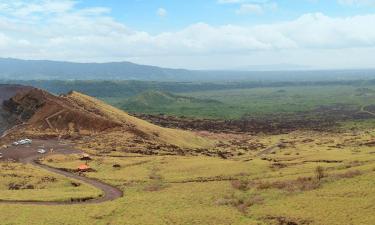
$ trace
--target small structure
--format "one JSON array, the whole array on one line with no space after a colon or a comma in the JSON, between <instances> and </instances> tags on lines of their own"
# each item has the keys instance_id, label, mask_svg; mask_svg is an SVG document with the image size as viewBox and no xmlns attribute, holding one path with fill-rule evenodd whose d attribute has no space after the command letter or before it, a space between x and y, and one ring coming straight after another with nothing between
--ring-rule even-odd
<instances>
[{"instance_id":1,"label":"small structure","mask_svg":"<svg viewBox=\"0 0 375 225\"><path fill-rule=\"evenodd\" d=\"M90 169L90 167L88 165L84 164L83 164L78 167L79 171L80 169L81 171Z\"/></svg>"},{"instance_id":2,"label":"small structure","mask_svg":"<svg viewBox=\"0 0 375 225\"><path fill-rule=\"evenodd\" d=\"M78 171L83 172L89 171L90 169L90 167L88 165L84 164L83 164L78 167Z\"/></svg>"},{"instance_id":3,"label":"small structure","mask_svg":"<svg viewBox=\"0 0 375 225\"><path fill-rule=\"evenodd\" d=\"M85 154L87 153L81 155L83 156L80 158L80 160L85 161L91 161L92 159L89 154Z\"/></svg>"}]
</instances>

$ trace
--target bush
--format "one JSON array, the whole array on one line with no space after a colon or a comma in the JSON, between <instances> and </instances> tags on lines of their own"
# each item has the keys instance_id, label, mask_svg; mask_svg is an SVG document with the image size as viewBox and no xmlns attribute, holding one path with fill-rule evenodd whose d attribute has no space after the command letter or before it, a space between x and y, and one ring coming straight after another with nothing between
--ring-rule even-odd
<instances>
[{"instance_id":1,"label":"bush","mask_svg":"<svg viewBox=\"0 0 375 225\"><path fill-rule=\"evenodd\" d=\"M250 189L250 182L245 180L234 180L230 182L232 183L231 184L233 188L243 191L246 191Z\"/></svg>"},{"instance_id":2,"label":"bush","mask_svg":"<svg viewBox=\"0 0 375 225\"><path fill-rule=\"evenodd\" d=\"M324 168L320 166L317 166L315 170L315 175L317 180L320 181L323 177L324 179L325 175Z\"/></svg>"},{"instance_id":3,"label":"bush","mask_svg":"<svg viewBox=\"0 0 375 225\"><path fill-rule=\"evenodd\" d=\"M290 192L299 191L304 191L313 190L319 188L320 184L317 180L312 178L313 177L300 177L295 180L280 181L272 182L260 182L256 183L256 188L261 190L274 188L276 189L285 190Z\"/></svg>"},{"instance_id":4,"label":"bush","mask_svg":"<svg viewBox=\"0 0 375 225\"><path fill-rule=\"evenodd\" d=\"M10 183L9 185L8 183L8 189L11 190L20 190L21 189L23 185L21 184Z\"/></svg>"},{"instance_id":5,"label":"bush","mask_svg":"<svg viewBox=\"0 0 375 225\"><path fill-rule=\"evenodd\" d=\"M242 196L244 195L238 196L233 194L231 195L226 197L218 200L217 199L216 204L221 205L227 205L232 206L238 209L240 212L245 214L246 213L248 208L254 205L258 204L262 204L264 200L260 195L254 195L249 197L247 196Z\"/></svg>"}]
</instances>

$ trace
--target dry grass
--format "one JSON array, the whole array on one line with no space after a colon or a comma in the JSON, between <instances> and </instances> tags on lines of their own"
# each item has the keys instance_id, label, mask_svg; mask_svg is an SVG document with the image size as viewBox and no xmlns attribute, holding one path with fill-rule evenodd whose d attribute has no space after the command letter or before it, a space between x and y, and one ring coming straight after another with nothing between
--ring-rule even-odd
<instances>
[{"instance_id":1,"label":"dry grass","mask_svg":"<svg viewBox=\"0 0 375 225\"><path fill-rule=\"evenodd\" d=\"M102 117L119 124L124 124L127 128L129 132L134 133L142 138L155 140L163 143L175 145L182 148L205 148L213 146L213 141L208 140L201 137L190 132L186 131L178 130L174 129L162 128L140 119L134 117L129 115L123 111L107 104L101 101L86 95L77 92L73 92L67 97L75 102L86 110L90 112L94 112Z\"/></svg>"},{"instance_id":2,"label":"dry grass","mask_svg":"<svg viewBox=\"0 0 375 225\"><path fill-rule=\"evenodd\" d=\"M274 136L263 135L255 138L260 142L268 146L278 142L281 138L292 141L294 144L267 156L271 161L266 161L255 157L253 152L246 152L242 155L224 160L217 157L193 156L162 156L129 154L119 151L110 151L104 155L92 155L93 160L89 165L98 172L86 174L87 176L107 182L124 190L124 197L115 201L97 205L58 207L0 206L0 220L5 224L142 224L162 225L167 224L196 225L200 224L215 225L291 224L330 225L354 224L373 225L375 208L374 173L375 154L369 154L374 150L366 146L358 147L355 142L362 142L367 139L373 139L372 134L363 134L352 137L352 134L328 134L301 132ZM74 168L81 163L78 156L54 156L46 158L43 162L51 166L62 168ZM319 181L317 174L317 167L321 167L324 175ZM344 147L337 149L327 147L341 143ZM285 167L271 168L274 163L286 165ZM94 147L104 147L108 144L95 143ZM115 163L122 166L114 169ZM315 141L303 141L308 138ZM24 216L11 217L20 214ZM289 152L285 156L284 151Z\"/></svg>"},{"instance_id":3,"label":"dry grass","mask_svg":"<svg viewBox=\"0 0 375 225\"><path fill-rule=\"evenodd\" d=\"M0 163L0 199L5 200L17 200L62 201L68 201L73 198L77 199L84 198L91 198L96 197L103 193L100 191L90 186L77 181L71 180L59 175L52 174L43 170L26 165L15 163Z\"/></svg>"}]
</instances>

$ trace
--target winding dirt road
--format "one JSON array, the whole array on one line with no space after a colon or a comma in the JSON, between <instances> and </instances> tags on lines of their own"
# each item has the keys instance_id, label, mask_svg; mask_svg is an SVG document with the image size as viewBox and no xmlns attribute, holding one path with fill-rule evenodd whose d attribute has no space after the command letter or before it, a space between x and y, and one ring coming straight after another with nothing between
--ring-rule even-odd
<instances>
[{"instance_id":1,"label":"winding dirt road","mask_svg":"<svg viewBox=\"0 0 375 225\"><path fill-rule=\"evenodd\" d=\"M77 175L72 173L41 164L37 162L41 155L37 152L38 148L50 149L52 148L54 149L53 153L48 154L74 154L81 153L81 151L75 150L69 150L74 148L69 144L63 144L53 140L45 141L39 140L34 141L32 146L13 146L6 149L0 150L3 156L1 160L7 160L11 159L19 162L31 164L32 165L41 168L50 172L64 176L68 178L77 180L90 185L101 190L104 194L98 198L90 199L83 201L62 201L58 202L34 201L18 201L0 200L0 203L7 204L16 204L39 205L62 205L85 204L94 204L101 203L114 200L119 198L123 196L123 192L119 189L115 187L95 179Z\"/></svg>"}]
</instances>

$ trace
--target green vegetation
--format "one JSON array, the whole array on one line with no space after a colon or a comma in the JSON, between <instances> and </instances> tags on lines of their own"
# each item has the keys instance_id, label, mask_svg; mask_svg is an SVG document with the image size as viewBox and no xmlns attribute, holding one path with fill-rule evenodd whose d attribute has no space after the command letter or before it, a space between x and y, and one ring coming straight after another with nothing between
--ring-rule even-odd
<instances>
[{"instance_id":1,"label":"green vegetation","mask_svg":"<svg viewBox=\"0 0 375 225\"><path fill-rule=\"evenodd\" d=\"M148 92L129 98L121 98L117 97L109 98L104 98L104 100L118 107L130 112L137 113L161 114L203 118L228 119L238 119L244 117L253 117L276 116L288 115L292 116L297 113L303 113L310 117L316 116L323 107L330 107L341 112L354 113L361 110L363 106L371 105L375 104L375 94L370 91L375 90L375 86L370 86L369 91L364 94L362 89L354 86L336 86L317 86L295 87L286 87L278 88L274 87L262 88L240 89L191 92L179 93L178 95L159 92Z\"/></svg>"},{"instance_id":2,"label":"green vegetation","mask_svg":"<svg viewBox=\"0 0 375 225\"><path fill-rule=\"evenodd\" d=\"M218 116L221 107L226 107L220 101L207 99L203 99L183 96L170 93L166 92L156 91L148 91L140 94L136 96L124 99L120 98L106 98L102 100L109 102L114 105L129 112L136 113L155 114L159 114L163 113L171 115L183 116L187 116L210 117Z\"/></svg>"},{"instance_id":3,"label":"green vegetation","mask_svg":"<svg viewBox=\"0 0 375 225\"><path fill-rule=\"evenodd\" d=\"M375 80L358 80L356 81L333 81L299 82L257 82L253 81L235 82L219 82L211 83L199 82L195 83L189 82L155 82L133 81L19 81L18 83L39 87L55 93L64 93L75 90L101 99L128 112L137 113L162 114L180 116L204 118L229 119L238 119L244 117L276 116L285 115L292 116L297 113L306 113L309 118L318 115L314 110L329 106L335 107L340 106L343 111L360 111L362 107L375 104Z\"/></svg>"}]
</instances>

